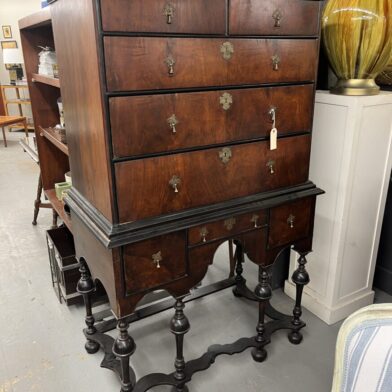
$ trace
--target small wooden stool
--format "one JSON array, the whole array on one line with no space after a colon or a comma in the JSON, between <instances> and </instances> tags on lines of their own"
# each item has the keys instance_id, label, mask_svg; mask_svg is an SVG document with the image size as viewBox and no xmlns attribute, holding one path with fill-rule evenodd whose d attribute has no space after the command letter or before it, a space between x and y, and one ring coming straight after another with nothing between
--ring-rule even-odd
<instances>
[{"instance_id":1,"label":"small wooden stool","mask_svg":"<svg viewBox=\"0 0 392 392\"><path fill-rule=\"evenodd\" d=\"M27 138L29 137L27 123L26 117L20 116L0 116L0 126L2 129L3 136L4 142L4 146L7 147L6 135L4 126L7 126L22 123L25 131L26 137Z\"/></svg>"}]
</instances>

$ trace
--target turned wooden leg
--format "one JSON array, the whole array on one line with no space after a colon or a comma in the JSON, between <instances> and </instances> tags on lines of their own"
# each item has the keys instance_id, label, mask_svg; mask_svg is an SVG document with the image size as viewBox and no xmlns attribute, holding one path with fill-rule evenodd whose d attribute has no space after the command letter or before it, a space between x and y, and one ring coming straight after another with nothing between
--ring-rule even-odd
<instances>
[{"instance_id":1,"label":"turned wooden leg","mask_svg":"<svg viewBox=\"0 0 392 392\"><path fill-rule=\"evenodd\" d=\"M264 268L260 266L259 269L259 283L255 289L255 295L259 301L259 319L258 324L256 330L257 332L256 341L259 345L252 350L252 355L253 359L257 362L262 362L266 360L267 356L267 352L264 347L266 343L265 332L265 312L266 306L268 302L272 295L272 291L269 282L269 276L268 271Z\"/></svg>"},{"instance_id":2,"label":"turned wooden leg","mask_svg":"<svg viewBox=\"0 0 392 392\"><path fill-rule=\"evenodd\" d=\"M42 181L42 177L41 173L40 173L38 181L37 193L35 202L34 203L34 214L32 223L33 225L37 225L37 220L39 212L41 201L42 192L43 188Z\"/></svg>"},{"instance_id":3,"label":"turned wooden leg","mask_svg":"<svg viewBox=\"0 0 392 392\"><path fill-rule=\"evenodd\" d=\"M185 371L185 362L183 353L183 349L184 335L189 331L190 327L189 321L185 315L183 311L185 307L182 299L177 299L174 307L175 311L175 314L171 321L170 327L171 331L175 336L176 342L176 349L175 370L174 377L179 383L175 388L174 386L173 391L178 392L187 392L188 390L187 386L182 381L186 378Z\"/></svg>"},{"instance_id":4,"label":"turned wooden leg","mask_svg":"<svg viewBox=\"0 0 392 392\"><path fill-rule=\"evenodd\" d=\"M57 224L58 214L56 210L54 209L52 209L52 229L56 229L58 227Z\"/></svg>"},{"instance_id":5,"label":"turned wooden leg","mask_svg":"<svg viewBox=\"0 0 392 392\"><path fill-rule=\"evenodd\" d=\"M305 266L307 262L306 257L307 253L300 253L300 257L298 261L299 265L292 275L292 280L296 285L296 301L295 306L293 312L293 317L292 321L293 329L288 335L289 341L293 344L300 344L303 338L303 336L298 329L302 324L301 320L302 312L302 308L301 306L303 290L304 286L310 282L309 274L306 270Z\"/></svg>"},{"instance_id":6,"label":"turned wooden leg","mask_svg":"<svg viewBox=\"0 0 392 392\"><path fill-rule=\"evenodd\" d=\"M136 348L135 342L132 338L128 333L129 323L124 320L119 320L117 326L119 333L118 337L114 342L112 351L115 356L120 360L121 368L121 392L131 392L134 387L131 380L131 375L129 363L130 356L135 352Z\"/></svg>"},{"instance_id":7,"label":"turned wooden leg","mask_svg":"<svg viewBox=\"0 0 392 392\"><path fill-rule=\"evenodd\" d=\"M238 285L245 284L246 281L244 277L242 276L243 272L243 264L245 260L243 247L241 243L236 241L235 243L236 247L235 253L234 257L236 261L236 271L235 280L236 286L233 290L233 294L237 297L243 296L239 293L238 289Z\"/></svg>"},{"instance_id":8,"label":"turned wooden leg","mask_svg":"<svg viewBox=\"0 0 392 392\"><path fill-rule=\"evenodd\" d=\"M94 327L95 320L92 314L92 306L91 295L95 290L95 286L87 267L86 262L82 260L80 263L80 269L81 277L77 285L77 290L83 297L86 309L86 313L85 322L87 326L86 332L86 336L93 335L97 332L95 326ZM94 341L87 338L85 346L86 351L90 354L96 353L99 349L99 344Z\"/></svg>"},{"instance_id":9,"label":"turned wooden leg","mask_svg":"<svg viewBox=\"0 0 392 392\"><path fill-rule=\"evenodd\" d=\"M7 143L5 129L6 128L2 127L3 138L4 146L7 147Z\"/></svg>"},{"instance_id":10,"label":"turned wooden leg","mask_svg":"<svg viewBox=\"0 0 392 392\"><path fill-rule=\"evenodd\" d=\"M25 132L26 142L27 144L29 140L29 136L27 123L26 118L23 122L24 130Z\"/></svg>"}]
</instances>

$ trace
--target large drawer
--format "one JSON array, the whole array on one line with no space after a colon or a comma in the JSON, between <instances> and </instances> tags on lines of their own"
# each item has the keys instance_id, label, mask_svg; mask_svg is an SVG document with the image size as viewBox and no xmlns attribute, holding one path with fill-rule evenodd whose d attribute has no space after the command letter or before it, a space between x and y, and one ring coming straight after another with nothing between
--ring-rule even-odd
<instances>
[{"instance_id":1,"label":"large drawer","mask_svg":"<svg viewBox=\"0 0 392 392\"><path fill-rule=\"evenodd\" d=\"M310 135L290 137L278 140L278 149L271 151L267 141L206 150L123 162L115 165L116 175L119 216L121 222L127 222L220 202L255 194L274 189L296 185L307 181L310 152Z\"/></svg>"},{"instance_id":2,"label":"large drawer","mask_svg":"<svg viewBox=\"0 0 392 392\"><path fill-rule=\"evenodd\" d=\"M104 31L135 32L176 33L211 34L224 34L226 30L226 0L112 0L101 0L102 26Z\"/></svg>"},{"instance_id":3,"label":"large drawer","mask_svg":"<svg viewBox=\"0 0 392 392\"><path fill-rule=\"evenodd\" d=\"M198 87L290 82L313 81L315 77L318 51L318 41L314 39L222 39L133 37L111 37L104 37L107 85L109 91L149 90Z\"/></svg>"},{"instance_id":4,"label":"large drawer","mask_svg":"<svg viewBox=\"0 0 392 392\"><path fill-rule=\"evenodd\" d=\"M294 132L310 131L313 111L313 84L311 85L217 91L189 93L118 97L110 99L110 111L114 157L123 157L170 151L179 149L259 138L268 135L272 127L271 109L275 110L277 127L281 136Z\"/></svg>"},{"instance_id":5,"label":"large drawer","mask_svg":"<svg viewBox=\"0 0 392 392\"><path fill-rule=\"evenodd\" d=\"M307 36L318 35L319 31L319 18L320 2L316 1L302 0L273 0L269 1L263 0L230 0L230 17L229 28L230 34L237 35L288 35Z\"/></svg>"}]
</instances>

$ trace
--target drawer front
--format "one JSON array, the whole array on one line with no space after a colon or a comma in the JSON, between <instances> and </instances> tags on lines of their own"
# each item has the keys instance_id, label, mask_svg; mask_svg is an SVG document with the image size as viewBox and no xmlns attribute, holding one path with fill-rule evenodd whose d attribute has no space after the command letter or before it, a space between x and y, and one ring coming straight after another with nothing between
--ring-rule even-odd
<instances>
[{"instance_id":1,"label":"drawer front","mask_svg":"<svg viewBox=\"0 0 392 392\"><path fill-rule=\"evenodd\" d=\"M234 39L230 40L214 39L204 39L137 37L104 37L105 50L107 85L109 91L149 90L198 87L287 82L314 81L315 77L318 49L318 41L314 39L310 40L284 39Z\"/></svg>"},{"instance_id":2,"label":"drawer front","mask_svg":"<svg viewBox=\"0 0 392 392\"><path fill-rule=\"evenodd\" d=\"M302 0L273 0L269 1L261 0L230 0L230 19L229 26L230 34L237 35L293 35L314 36L319 34L319 18L320 2L316 1Z\"/></svg>"},{"instance_id":3,"label":"drawer front","mask_svg":"<svg viewBox=\"0 0 392 392\"><path fill-rule=\"evenodd\" d=\"M271 151L267 141L222 148L215 148L207 150L131 161L116 164L117 193L120 222L127 222L220 202L306 182L308 178L308 171L310 151L310 136L306 135L279 139L277 150Z\"/></svg>"},{"instance_id":4,"label":"drawer front","mask_svg":"<svg viewBox=\"0 0 392 392\"><path fill-rule=\"evenodd\" d=\"M275 107L276 123L280 135L296 132L310 131L313 111L313 85L235 90L126 97L110 98L110 108L113 148L115 157L123 157L169 151L179 149L259 138L268 135L272 127L271 109Z\"/></svg>"},{"instance_id":5,"label":"drawer front","mask_svg":"<svg viewBox=\"0 0 392 392\"><path fill-rule=\"evenodd\" d=\"M226 29L226 0L106 0L101 0L102 25L104 31L135 32L176 33L211 34L224 34Z\"/></svg>"},{"instance_id":6,"label":"drawer front","mask_svg":"<svg viewBox=\"0 0 392 392\"><path fill-rule=\"evenodd\" d=\"M226 219L191 228L188 232L188 241L189 245L201 245L208 242L229 237L251 230L257 229L267 224L267 214L265 210L238 216L234 216Z\"/></svg>"},{"instance_id":7,"label":"drawer front","mask_svg":"<svg viewBox=\"0 0 392 392\"><path fill-rule=\"evenodd\" d=\"M286 244L290 244L297 240L304 238L310 235L311 223L313 216L314 197L303 199L274 208L271 209L270 216L270 226L269 239L268 243L270 248L281 246Z\"/></svg>"},{"instance_id":8,"label":"drawer front","mask_svg":"<svg viewBox=\"0 0 392 392\"><path fill-rule=\"evenodd\" d=\"M127 295L139 293L148 290L152 290L166 284L185 277L187 273L185 235L184 231L155 238L125 246L123 249L123 258L125 278L125 284Z\"/></svg>"}]
</instances>

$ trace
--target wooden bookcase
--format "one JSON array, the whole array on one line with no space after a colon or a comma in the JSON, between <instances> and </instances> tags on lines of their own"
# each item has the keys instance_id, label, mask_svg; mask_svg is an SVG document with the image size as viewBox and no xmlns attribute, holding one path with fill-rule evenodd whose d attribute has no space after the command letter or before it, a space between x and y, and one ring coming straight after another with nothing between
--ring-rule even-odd
<instances>
[{"instance_id":1,"label":"wooden bookcase","mask_svg":"<svg viewBox=\"0 0 392 392\"><path fill-rule=\"evenodd\" d=\"M64 181L64 174L69 171L68 146L62 143L54 137L51 128L59 123L59 114L57 100L61 95L60 80L46 76L38 74L38 67L40 47L48 46L55 49L50 10L50 6L19 21L24 57L33 115L43 187L45 194L55 210L72 233L71 218L65 213L63 203L56 198L53 184Z\"/></svg>"}]
</instances>

